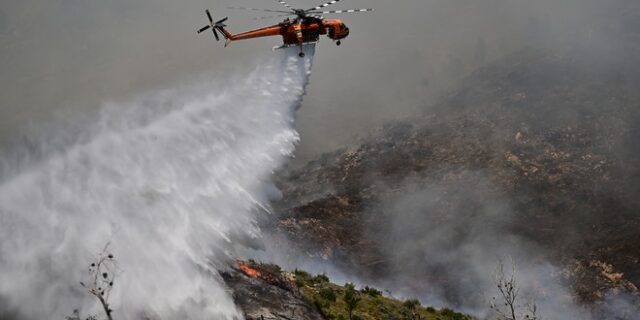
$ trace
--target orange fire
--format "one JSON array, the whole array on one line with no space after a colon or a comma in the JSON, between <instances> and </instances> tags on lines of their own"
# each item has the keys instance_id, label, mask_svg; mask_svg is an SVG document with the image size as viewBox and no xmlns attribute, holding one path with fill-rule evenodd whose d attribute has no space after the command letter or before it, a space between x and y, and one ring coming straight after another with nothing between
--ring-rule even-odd
<instances>
[{"instance_id":1,"label":"orange fire","mask_svg":"<svg viewBox=\"0 0 640 320\"><path fill-rule=\"evenodd\" d=\"M246 275L250 277L257 278L261 278L262 276L261 272L251 267L246 263L238 260L237 263L240 270Z\"/></svg>"}]
</instances>

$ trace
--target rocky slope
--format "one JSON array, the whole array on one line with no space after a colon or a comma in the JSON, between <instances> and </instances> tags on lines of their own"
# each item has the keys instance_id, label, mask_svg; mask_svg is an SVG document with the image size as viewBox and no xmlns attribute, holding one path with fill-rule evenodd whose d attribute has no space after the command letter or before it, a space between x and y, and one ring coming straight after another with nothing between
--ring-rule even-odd
<instances>
[{"instance_id":1,"label":"rocky slope","mask_svg":"<svg viewBox=\"0 0 640 320\"><path fill-rule=\"evenodd\" d=\"M236 261L228 271L222 273L223 278L233 292L234 300L244 313L247 320L303 320L348 319L348 311L345 301L345 292L350 288L332 283L326 275L313 276L306 272L299 270L288 272L275 265L260 263L253 261ZM353 319L370 320L397 319L450 320L471 320L468 316L455 312L449 309L437 310L431 307L424 307L414 300L401 301L384 295L378 290L367 287L360 290L351 287L351 293L357 301L352 312Z\"/></svg>"},{"instance_id":2,"label":"rocky slope","mask_svg":"<svg viewBox=\"0 0 640 320\"><path fill-rule=\"evenodd\" d=\"M285 197L276 206L281 215L269 226L288 238L310 256L332 261L343 270L353 270L374 279L399 279L388 274L405 273L434 285L449 303L465 304L476 277L466 275L465 258L446 256L447 251L463 256L487 248L487 254L527 255L526 261L549 261L562 270L557 278L568 283L580 300L591 302L602 298L611 287L636 295L640 284L640 92L640 62L636 45L623 56L607 61L575 58L575 51L555 52L527 49L479 70L468 78L460 89L418 118L388 125L353 147L325 155L302 168L285 172L278 184Z\"/></svg>"},{"instance_id":3,"label":"rocky slope","mask_svg":"<svg viewBox=\"0 0 640 320\"><path fill-rule=\"evenodd\" d=\"M273 265L265 265L249 262L237 261L233 267L226 272L222 273L223 278L232 291L235 303L244 313L246 320L275 320L279 319L312 320L320 320L324 319L318 311L304 299L297 289L293 280L284 276L279 268Z\"/></svg>"}]
</instances>

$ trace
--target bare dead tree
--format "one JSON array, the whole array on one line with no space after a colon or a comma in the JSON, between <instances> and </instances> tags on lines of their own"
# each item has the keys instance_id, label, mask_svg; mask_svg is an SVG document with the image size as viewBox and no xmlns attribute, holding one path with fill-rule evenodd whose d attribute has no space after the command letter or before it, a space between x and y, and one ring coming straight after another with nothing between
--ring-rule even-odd
<instances>
[{"instance_id":1,"label":"bare dead tree","mask_svg":"<svg viewBox=\"0 0 640 320\"><path fill-rule=\"evenodd\" d=\"M113 311L110 306L109 301L110 294L113 288L116 276L117 266L115 258L113 254L109 252L109 243L107 243L102 251L88 267L89 279L89 283L80 282L81 286L86 289L88 293L95 297L99 302L108 320L113 320L112 315ZM72 316L65 318L68 320L81 320L78 310L74 310ZM86 320L97 320L97 316L91 315L86 318Z\"/></svg>"},{"instance_id":2,"label":"bare dead tree","mask_svg":"<svg viewBox=\"0 0 640 320\"><path fill-rule=\"evenodd\" d=\"M516 265L511 260L511 273L507 275L504 270L504 263L500 260L495 273L495 283L499 293L498 298L492 297L490 305L491 310L496 314L498 319L503 320L541 320L537 315L537 307L534 301L523 304L518 304L521 299L520 292L516 279Z\"/></svg>"}]
</instances>

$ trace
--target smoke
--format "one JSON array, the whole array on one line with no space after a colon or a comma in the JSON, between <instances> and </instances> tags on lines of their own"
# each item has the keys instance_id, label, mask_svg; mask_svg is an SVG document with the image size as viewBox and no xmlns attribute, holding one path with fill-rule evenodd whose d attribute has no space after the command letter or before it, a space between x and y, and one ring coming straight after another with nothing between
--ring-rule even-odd
<instances>
[{"instance_id":1,"label":"smoke","mask_svg":"<svg viewBox=\"0 0 640 320\"><path fill-rule=\"evenodd\" d=\"M544 319L589 319L637 319L636 310L637 296L609 292L604 300L594 306L582 305L577 302L568 277L569 270L552 263L548 251L520 235L513 222L517 219L511 198L504 194L494 193L499 187L491 183L491 178L482 172L465 171L456 173L455 181L408 178L400 186L396 186L379 202L372 205L369 212L377 220L386 222L368 230L369 237L375 241L389 266L384 275L375 281L381 288L390 288L395 295L406 298L416 297L426 303L440 307L450 307L482 318L493 319L489 304L495 296L499 305L504 302L496 286L495 278L498 265L503 264L508 275L515 266L515 279L519 289L518 304L521 310L526 310L527 304L537 304L537 315Z\"/></svg>"},{"instance_id":2,"label":"smoke","mask_svg":"<svg viewBox=\"0 0 640 320\"><path fill-rule=\"evenodd\" d=\"M476 70L526 48L541 49L578 59L588 60L586 68L593 68L596 63L606 69L612 69L612 60L620 60L621 54L631 52L624 34L640 32L634 13L638 11L638 1L618 0L606 2L589 0L538 1L516 0L458 0L446 1L434 0L412 1L352 0L341 7L372 7L376 10L372 15L343 16L352 33L339 48L324 42L316 62L322 66L314 74L317 80L312 83L297 124L304 144L297 150L297 162L302 165L325 152L348 146L356 142L359 136L366 136L372 127L378 127L391 120L401 120L427 110L451 92L459 89L460 81ZM627 54L622 63L627 68L637 69L638 64L627 58L639 55ZM578 47L569 53L567 47Z\"/></svg>"},{"instance_id":3,"label":"smoke","mask_svg":"<svg viewBox=\"0 0 640 320\"><path fill-rule=\"evenodd\" d=\"M463 172L458 174L458 182L417 181L413 180L406 181L397 192L382 201L377 218L389 222L370 232L388 235L380 247L391 265L389 276L381 283L404 297L418 297L422 300L440 307L451 306L475 315L483 315L487 309L489 298L495 293L494 272L501 260L513 260L517 267L517 279L523 296L531 298L543 288L547 291L545 299L560 305L561 297L570 295L552 276L560 274L553 267L531 253L537 251L536 247L517 236L508 228L512 217L508 198L495 196L486 191L495 189L482 172ZM550 316L561 314L567 315L567 319L585 319L581 317L569 317L569 312L544 314ZM550 311L545 304L541 301L537 301L541 310ZM511 265L505 265L505 269L510 269Z\"/></svg>"},{"instance_id":4,"label":"smoke","mask_svg":"<svg viewBox=\"0 0 640 320\"><path fill-rule=\"evenodd\" d=\"M349 87L349 103L328 105L340 111L315 108L313 96L305 104L318 115L311 122L340 127L342 140L358 126L370 127L379 115L384 121L400 115L413 106L429 110L431 102L440 100L446 107L457 108L457 103L448 104L438 96L444 85L463 92L474 91L456 87L456 81L494 61L508 70L515 63L501 58L509 52L544 52L563 61L556 71L536 70L548 77L532 78L517 88L523 92L544 88L543 96L551 97L556 93L545 82L570 78L569 88L592 90L593 94L581 96L580 103L572 104L538 100L519 111L504 108L503 112L536 114L527 125L549 132L548 128L570 123L588 127L593 121L579 116L586 106L602 97L637 101L635 93L607 94L606 90L637 86L638 2L620 1L605 4L588 1L449 1L436 5L431 0L402 6L390 1L387 6L396 8L400 13L385 13L385 18L394 22L395 28L382 23L374 36L386 40L377 42L375 53L362 53L362 67L370 68L371 76L363 76L350 69L339 69L354 76L344 83L357 83L371 94L357 94ZM375 230L368 230L375 243L366 245L380 249L391 269L370 279L402 296L421 298L425 303L457 308L484 317L492 295L497 295L492 273L500 259L513 258L518 269L517 276L524 297L537 299L540 313L547 319L614 319L637 303L637 297L622 297L612 293L597 306L583 306L576 303L576 291L571 288L569 270L559 267L575 256L569 243L588 242L590 229L576 227L592 223L593 229L606 224L605 220L616 221L620 231L635 224L619 217L625 215L614 209L601 215L590 215L592 203L581 212L564 209L556 214L564 216L550 230L535 230L524 232L526 220L516 215L523 205L537 206L529 194L504 192L504 185L492 185L492 173L460 172L454 168L436 168L434 175L419 181L411 179L379 193L392 193L390 197L369 205L363 220L381 221ZM445 136L448 141L431 144L434 149L456 144L455 135L481 137L483 146L497 153L504 151L504 139L480 134L465 123L456 125L455 133L439 131L438 126L428 127L435 136ZM470 94L462 103L473 122L487 121L477 113L489 112L482 108L501 100L479 100L477 95ZM603 103L593 103L593 112L600 122L614 112ZM635 136L628 141L611 143L614 137L605 142L633 154ZM501 84L487 87L477 80L465 84L478 90L500 90ZM603 128L635 128L634 120L616 122ZM508 122L493 114L491 120L500 128L510 127ZM625 173L636 173L633 161L622 162ZM384 46L394 43L397 50L390 60ZM512 137L516 132L496 129L494 134ZM442 119L457 110L438 110ZM438 180L438 174L449 175L454 182ZM605 129L596 127L591 135L598 138ZM553 107L554 112L540 112L536 108ZM591 188L590 184L580 181L576 188ZM336 145L327 135L320 142ZM411 37L416 43L407 46L404 37ZM378 156L386 160L394 158L370 152L369 156ZM309 130L337 132L318 126ZM402 138L391 141L401 150ZM429 157L458 164L455 159ZM418 6L429 7L441 10L417 10ZM426 148L419 156L427 158L430 151ZM601 81L610 85L588 87ZM627 318L636 319L638 313L628 313ZM632 183L620 181L623 190ZM331 120L335 118L350 123L346 125ZM305 143L312 141L301 130ZM430 22L433 28L418 28ZM414 16L422 16L424 21L417 22ZM398 151L398 157L412 157ZM624 241L634 241L625 233ZM635 276L635 272L625 271L625 275ZM324 161L321 157L311 168ZM567 75L569 69L579 75ZM529 240L535 237L541 240L535 243ZM610 239L616 231L604 236ZM492 81L490 76L479 81ZM395 145L387 151L395 153ZM317 144L307 144L316 150ZM366 172L374 176L379 172Z\"/></svg>"},{"instance_id":5,"label":"smoke","mask_svg":"<svg viewBox=\"0 0 640 320\"><path fill-rule=\"evenodd\" d=\"M69 137L65 127L57 128L59 138L43 137L38 141L45 146L28 150L43 150L29 166L13 167L2 158L6 174L0 184L0 302L11 310L19 310L22 317L60 319L77 309L83 314L96 312L96 303L78 284L86 277L88 265L108 242L120 266L110 301L119 319L146 318L179 319L233 319L242 318L216 272L232 256L239 240L257 238L261 234L255 222L257 214L268 210L266 186L271 175L293 152L298 136L293 127L293 111L300 104L310 72L314 48L309 46L306 59L298 59L296 48L280 51L247 76L220 84L220 79L205 77L197 84L185 85L176 89L152 92L123 105L107 103L102 109L98 120L74 131L79 137ZM25 158L31 153L23 151Z\"/></svg>"},{"instance_id":6,"label":"smoke","mask_svg":"<svg viewBox=\"0 0 640 320\"><path fill-rule=\"evenodd\" d=\"M373 7L376 11L370 14L327 16L343 18L352 32L339 48L324 37L319 45L322 54L317 57L316 80L311 84L296 123L304 143L297 151L297 161L301 163L323 153L353 142L354 136L367 134L371 128L392 120L412 116L456 86L458 81L476 69L527 46L557 49L570 43L580 42L582 48L571 54L576 57L588 56L605 59L629 50L618 30L593 28L603 20L608 27L613 23L624 23L625 30L640 31L635 19L620 19L618 11L633 12L638 2L633 0L617 0L605 2L594 0L535 1L519 0L431 0L415 1L351 0L335 4L334 9ZM195 73L213 66L217 69L243 69L281 40L272 38L235 43L224 51L205 35L196 35L194 30L207 20L203 10L209 7L218 18L229 16L229 29L235 33L279 22L275 20L252 21L259 13L226 10L228 5L282 9L276 1L231 0L216 2L197 0L185 3L165 0L114 1L40 0L6 0L0 10L0 91L0 144L13 139L28 121L49 119L50 111L61 106L82 112L97 108L96 101L114 98L123 98L150 88L172 84L189 78ZM291 5L310 8L322 2L314 0L290 0Z\"/></svg>"}]
</instances>

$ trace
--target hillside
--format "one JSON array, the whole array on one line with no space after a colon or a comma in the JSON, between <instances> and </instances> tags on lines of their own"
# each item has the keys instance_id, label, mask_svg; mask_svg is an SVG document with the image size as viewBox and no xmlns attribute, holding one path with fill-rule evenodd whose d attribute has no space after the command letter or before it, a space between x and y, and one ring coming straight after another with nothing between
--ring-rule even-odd
<instances>
[{"instance_id":1,"label":"hillside","mask_svg":"<svg viewBox=\"0 0 640 320\"><path fill-rule=\"evenodd\" d=\"M345 301L345 292L349 290L348 285L343 286L332 283L326 275L319 275L313 276L302 270L288 272L275 265L260 263L253 261L236 261L233 267L222 275L228 285L233 292L234 300L243 311L248 320L277 319L301 320L348 319L348 311ZM431 307L422 307L419 302L412 300L403 301L383 295L380 291L367 287L358 290L351 286L351 291L357 302L352 313L353 319L370 320L398 319L447 320L471 320L468 316L455 312L449 309L437 310Z\"/></svg>"},{"instance_id":2,"label":"hillside","mask_svg":"<svg viewBox=\"0 0 640 320\"><path fill-rule=\"evenodd\" d=\"M283 174L278 184L285 196L276 206L281 215L269 225L312 257L332 261L343 270L352 270L384 284L392 283L408 292L440 297L449 305L482 306L479 289L489 282L477 269L490 269L499 255L513 256L529 265L551 264L556 269L553 282L565 283L580 302L599 301L614 287L635 296L640 285L640 152L637 147L640 143L640 73L636 46L631 50L607 62L576 58L576 53L526 49L479 70L466 79L461 87L436 105L428 107L423 116L387 125L352 147L327 154L299 169L293 169Z\"/></svg>"}]
</instances>

